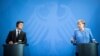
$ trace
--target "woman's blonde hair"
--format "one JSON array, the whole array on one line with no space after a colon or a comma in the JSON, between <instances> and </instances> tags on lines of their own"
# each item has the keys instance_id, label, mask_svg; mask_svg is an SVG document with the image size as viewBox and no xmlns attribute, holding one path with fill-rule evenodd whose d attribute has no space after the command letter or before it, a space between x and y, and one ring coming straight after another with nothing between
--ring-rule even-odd
<instances>
[{"instance_id":1,"label":"woman's blonde hair","mask_svg":"<svg viewBox=\"0 0 100 56\"><path fill-rule=\"evenodd\" d=\"M83 19L79 19L77 22L77 24L81 22L82 23L85 25L86 24L84 20Z\"/></svg>"}]
</instances>

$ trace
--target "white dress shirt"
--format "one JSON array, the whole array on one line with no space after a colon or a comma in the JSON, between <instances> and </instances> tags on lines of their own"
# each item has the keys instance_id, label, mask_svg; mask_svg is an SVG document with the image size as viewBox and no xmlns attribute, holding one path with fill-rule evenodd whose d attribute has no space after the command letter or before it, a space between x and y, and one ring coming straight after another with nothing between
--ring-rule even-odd
<instances>
[{"instance_id":1,"label":"white dress shirt","mask_svg":"<svg viewBox=\"0 0 100 56\"><path fill-rule=\"evenodd\" d=\"M19 33L20 35L21 30L17 29L16 30L16 37L17 37Z\"/></svg>"}]
</instances>

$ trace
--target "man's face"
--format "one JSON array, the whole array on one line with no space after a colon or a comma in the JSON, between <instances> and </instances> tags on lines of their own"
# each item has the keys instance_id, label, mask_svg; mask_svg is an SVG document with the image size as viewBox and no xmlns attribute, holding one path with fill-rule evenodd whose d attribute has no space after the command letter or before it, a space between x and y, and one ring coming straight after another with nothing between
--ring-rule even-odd
<instances>
[{"instance_id":1,"label":"man's face","mask_svg":"<svg viewBox=\"0 0 100 56\"><path fill-rule=\"evenodd\" d=\"M78 28L80 29L84 28L84 24L81 22L78 23Z\"/></svg>"},{"instance_id":2,"label":"man's face","mask_svg":"<svg viewBox=\"0 0 100 56\"><path fill-rule=\"evenodd\" d=\"M18 25L18 29L22 30L23 28L23 23L19 23Z\"/></svg>"}]
</instances>

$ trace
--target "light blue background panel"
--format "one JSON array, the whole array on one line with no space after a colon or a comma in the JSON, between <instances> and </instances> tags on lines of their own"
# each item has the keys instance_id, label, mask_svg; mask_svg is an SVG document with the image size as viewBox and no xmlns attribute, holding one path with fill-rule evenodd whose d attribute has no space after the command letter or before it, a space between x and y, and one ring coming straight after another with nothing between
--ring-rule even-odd
<instances>
[{"instance_id":1,"label":"light blue background panel","mask_svg":"<svg viewBox=\"0 0 100 56\"><path fill-rule=\"evenodd\" d=\"M77 28L77 20L81 18L85 20L86 22L86 26L90 28L91 28L93 34L95 39L99 42L100 42L100 8L100 1L98 0L0 0L0 56L4 55L3 54L3 49L2 44L4 44L8 33L11 29L12 30L16 28L16 21L19 20L23 20L24 22L24 29L23 29L27 34L27 39L29 46L28 45L24 51L25 53L25 56L74 56L75 52L75 47L71 44L70 40L73 34L75 28ZM100 46L99 49L100 51Z\"/></svg>"}]
</instances>

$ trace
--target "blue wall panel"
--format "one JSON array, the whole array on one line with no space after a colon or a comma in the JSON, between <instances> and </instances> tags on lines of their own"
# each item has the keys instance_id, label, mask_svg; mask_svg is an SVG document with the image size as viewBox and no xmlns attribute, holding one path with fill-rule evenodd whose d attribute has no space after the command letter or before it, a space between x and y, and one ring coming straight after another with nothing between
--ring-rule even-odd
<instances>
[{"instance_id":1,"label":"blue wall panel","mask_svg":"<svg viewBox=\"0 0 100 56\"><path fill-rule=\"evenodd\" d=\"M5 40L9 31L15 29L15 25L17 20L23 20L24 22L24 28L23 30L27 33L27 37L29 46L25 49L25 56L74 56L75 50L74 46L70 43L70 39L72 36L74 29L77 28L77 23L76 25L77 20L81 18L85 20L87 25L86 26L90 28L91 28L92 31L94 36L97 40L99 43L100 41L100 21L100 1L98 0L0 0L0 56L2 56L3 51L2 46L5 42Z\"/></svg>"}]
</instances>

